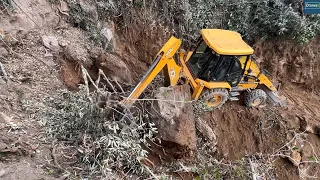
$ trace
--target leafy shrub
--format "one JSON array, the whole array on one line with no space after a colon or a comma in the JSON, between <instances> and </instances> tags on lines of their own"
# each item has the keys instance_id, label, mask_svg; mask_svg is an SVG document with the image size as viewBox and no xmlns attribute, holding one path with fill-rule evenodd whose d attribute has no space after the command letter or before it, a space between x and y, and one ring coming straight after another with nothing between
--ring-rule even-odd
<instances>
[{"instance_id":1,"label":"leafy shrub","mask_svg":"<svg viewBox=\"0 0 320 180\"><path fill-rule=\"evenodd\" d=\"M244 35L247 39L252 40L255 38L260 38L269 39L281 37L292 39L294 39L298 42L305 43L314 37L320 31L320 16L314 15L303 16L301 11L302 7L302 3L296 2L293 0L263 0L259 1L247 0L240 1L232 0L227 0L225 5L227 24L225 24L225 28L238 31Z\"/></svg>"},{"instance_id":2,"label":"leafy shrub","mask_svg":"<svg viewBox=\"0 0 320 180\"><path fill-rule=\"evenodd\" d=\"M302 8L302 0L263 0L259 1L253 0L214 0L210 1L202 0L178 0L158 1L154 0L136 1L129 1L99 0L97 2L100 16L105 16L120 23L124 27L130 27L130 24L137 19L145 20L146 19L152 19L159 24L163 24L171 28L173 32L186 41L191 42L196 39L199 34L199 29L204 28L221 28L234 30L240 32L248 40L253 42L259 38L268 39L282 37L294 39L298 42L307 42L315 36L320 30L320 15L303 15ZM148 16L143 16L143 14L148 14Z\"/></svg>"},{"instance_id":3,"label":"leafy shrub","mask_svg":"<svg viewBox=\"0 0 320 180\"><path fill-rule=\"evenodd\" d=\"M97 104L101 102L101 95L94 93L87 94L83 87L79 92L71 92L66 90L62 90L55 96L47 100L47 107L43 112L42 120L50 136L64 142L68 142L69 145L76 146L79 152L79 161L85 162L91 170L95 170L99 169L103 171L110 169L120 169L131 173L140 175L144 173L144 168L139 159L147 156L147 151L140 146L143 144L148 145L147 140L152 140L156 131L154 124L150 123L144 123L141 118L143 115L139 114L135 116L126 110L125 118L118 118L117 113L116 106L108 106L112 111L100 108Z\"/></svg>"},{"instance_id":4,"label":"leafy shrub","mask_svg":"<svg viewBox=\"0 0 320 180\"><path fill-rule=\"evenodd\" d=\"M11 0L0 0L0 9L1 11L8 10L8 9L11 10L12 8L12 4Z\"/></svg>"}]
</instances>

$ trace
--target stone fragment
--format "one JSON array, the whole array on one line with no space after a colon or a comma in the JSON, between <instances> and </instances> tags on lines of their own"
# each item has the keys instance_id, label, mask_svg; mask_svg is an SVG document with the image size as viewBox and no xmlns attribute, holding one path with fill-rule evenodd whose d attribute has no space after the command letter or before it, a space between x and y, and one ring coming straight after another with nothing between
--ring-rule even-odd
<instances>
[{"instance_id":1,"label":"stone fragment","mask_svg":"<svg viewBox=\"0 0 320 180\"><path fill-rule=\"evenodd\" d=\"M43 45L54 52L59 52L60 48L57 38L53 36L42 36Z\"/></svg>"}]
</instances>

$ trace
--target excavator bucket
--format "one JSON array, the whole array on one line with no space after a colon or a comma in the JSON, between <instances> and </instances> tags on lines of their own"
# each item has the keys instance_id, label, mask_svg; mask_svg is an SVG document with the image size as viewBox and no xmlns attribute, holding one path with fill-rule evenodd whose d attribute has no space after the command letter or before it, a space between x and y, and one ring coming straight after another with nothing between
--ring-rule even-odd
<instances>
[{"instance_id":1,"label":"excavator bucket","mask_svg":"<svg viewBox=\"0 0 320 180\"><path fill-rule=\"evenodd\" d=\"M265 86L261 86L260 88L264 91L271 100L275 106L279 106L283 107L286 106L286 99L285 97L281 97L278 93L278 91L273 91L268 88Z\"/></svg>"}]
</instances>

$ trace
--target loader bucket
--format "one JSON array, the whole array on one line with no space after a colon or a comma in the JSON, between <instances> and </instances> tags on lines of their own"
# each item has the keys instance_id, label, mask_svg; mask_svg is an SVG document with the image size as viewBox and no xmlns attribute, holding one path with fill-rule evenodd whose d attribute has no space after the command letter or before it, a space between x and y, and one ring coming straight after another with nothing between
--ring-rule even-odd
<instances>
[{"instance_id":1,"label":"loader bucket","mask_svg":"<svg viewBox=\"0 0 320 180\"><path fill-rule=\"evenodd\" d=\"M261 86L260 88L265 91L265 92L267 95L271 100L275 106L279 106L283 107L286 106L286 98L282 96L281 97L278 93L278 91L273 91L268 88L265 86Z\"/></svg>"}]
</instances>

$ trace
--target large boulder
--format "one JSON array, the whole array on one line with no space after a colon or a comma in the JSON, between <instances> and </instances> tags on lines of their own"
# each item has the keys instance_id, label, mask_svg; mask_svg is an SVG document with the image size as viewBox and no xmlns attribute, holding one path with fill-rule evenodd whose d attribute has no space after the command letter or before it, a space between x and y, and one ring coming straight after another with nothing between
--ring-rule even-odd
<instances>
[{"instance_id":1,"label":"large boulder","mask_svg":"<svg viewBox=\"0 0 320 180\"><path fill-rule=\"evenodd\" d=\"M158 100L154 101L153 105L150 109L150 112L152 112L153 116L152 118L158 129L158 136L162 141L162 146L166 146L166 144L169 144L171 149L173 143L175 146L176 152L170 152L179 154L178 158L182 158L181 156L191 156L196 149L196 141L195 118L193 112L192 104L190 103L191 97L190 91L190 87L186 85L182 86L164 87L158 89L155 96Z\"/></svg>"},{"instance_id":2,"label":"large boulder","mask_svg":"<svg viewBox=\"0 0 320 180\"><path fill-rule=\"evenodd\" d=\"M132 83L132 79L131 72L125 63L118 57L112 54L105 53L101 53L97 59L95 63L96 67L97 67L103 71L107 76L109 78L112 80L116 80L121 83L125 83L130 84Z\"/></svg>"},{"instance_id":3,"label":"large boulder","mask_svg":"<svg viewBox=\"0 0 320 180\"><path fill-rule=\"evenodd\" d=\"M92 65L92 61L90 57L90 55L87 49L81 44L68 44L64 49L64 54L67 60L68 60L76 64L80 64L86 66L84 67L89 67Z\"/></svg>"}]
</instances>

